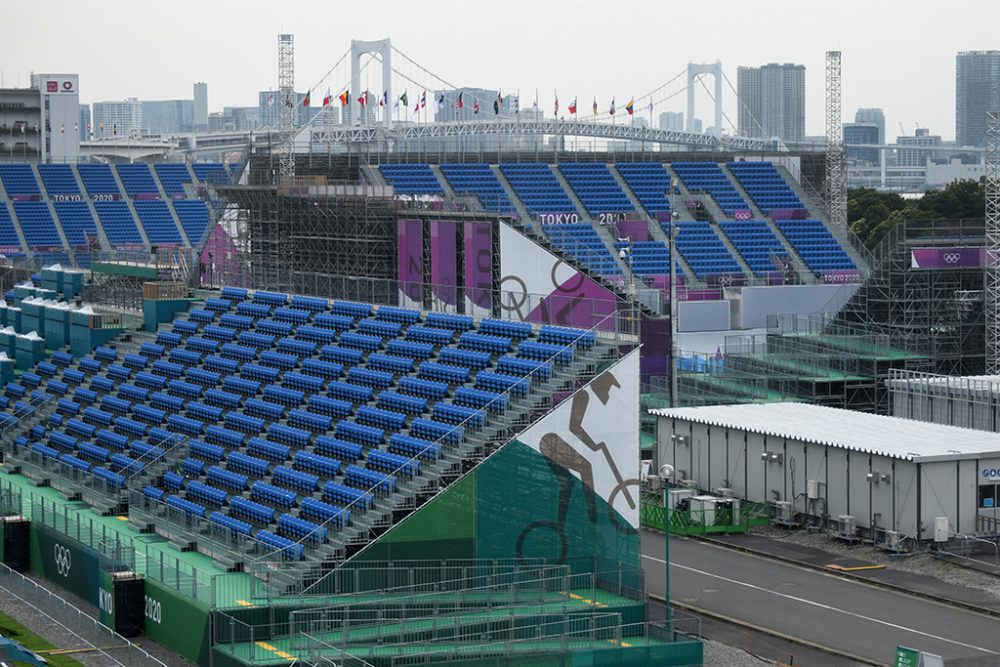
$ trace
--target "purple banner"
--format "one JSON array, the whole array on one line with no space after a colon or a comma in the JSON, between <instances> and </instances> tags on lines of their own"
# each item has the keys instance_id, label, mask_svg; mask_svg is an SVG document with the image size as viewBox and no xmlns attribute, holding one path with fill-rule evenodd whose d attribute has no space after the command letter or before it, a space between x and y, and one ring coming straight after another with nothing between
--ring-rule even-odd
<instances>
[{"instance_id":1,"label":"purple banner","mask_svg":"<svg viewBox=\"0 0 1000 667\"><path fill-rule=\"evenodd\" d=\"M647 222L643 219L638 221L620 221L616 223L616 226L619 238L629 238L632 242L649 241L649 231Z\"/></svg>"},{"instance_id":2,"label":"purple banner","mask_svg":"<svg viewBox=\"0 0 1000 667\"><path fill-rule=\"evenodd\" d=\"M74 201L76 202L83 201L82 195L78 194L56 194L51 196L52 201L57 202L67 202Z\"/></svg>"},{"instance_id":3,"label":"purple banner","mask_svg":"<svg viewBox=\"0 0 1000 667\"><path fill-rule=\"evenodd\" d=\"M4 246L0 248L0 254L6 255L13 254L19 254L23 252L19 246Z\"/></svg>"},{"instance_id":4,"label":"purple banner","mask_svg":"<svg viewBox=\"0 0 1000 667\"><path fill-rule=\"evenodd\" d=\"M133 195L133 199L139 201L153 200L157 200L162 199L158 193L138 193Z\"/></svg>"},{"instance_id":5,"label":"purple banner","mask_svg":"<svg viewBox=\"0 0 1000 667\"><path fill-rule=\"evenodd\" d=\"M187 195L184 193L175 193L170 196L174 200L182 200L187 199Z\"/></svg>"},{"instance_id":6,"label":"purple banner","mask_svg":"<svg viewBox=\"0 0 1000 667\"><path fill-rule=\"evenodd\" d=\"M685 301L714 301L723 299L723 291L720 289L698 289L678 288L677 293L677 298L678 302Z\"/></svg>"},{"instance_id":7,"label":"purple banner","mask_svg":"<svg viewBox=\"0 0 1000 667\"><path fill-rule=\"evenodd\" d=\"M807 218L807 211L801 208L797 209L780 209L776 208L770 210L769 213L770 217L775 221L780 220L803 219Z\"/></svg>"},{"instance_id":8,"label":"purple banner","mask_svg":"<svg viewBox=\"0 0 1000 667\"><path fill-rule=\"evenodd\" d=\"M41 201L41 195L35 194L15 194L11 196L12 201L18 202L19 201Z\"/></svg>"},{"instance_id":9,"label":"purple banner","mask_svg":"<svg viewBox=\"0 0 1000 667\"><path fill-rule=\"evenodd\" d=\"M119 194L115 194L107 193L105 194L97 194L93 195L93 201L97 202L102 201L117 201L122 199L122 196Z\"/></svg>"},{"instance_id":10,"label":"purple banner","mask_svg":"<svg viewBox=\"0 0 1000 667\"><path fill-rule=\"evenodd\" d=\"M126 252L140 252L147 250L143 244L119 244L114 246L115 250Z\"/></svg>"},{"instance_id":11,"label":"purple banner","mask_svg":"<svg viewBox=\"0 0 1000 667\"><path fill-rule=\"evenodd\" d=\"M491 309L492 275L492 231L491 224L466 222L464 232L464 262L466 295L475 306L486 309Z\"/></svg>"},{"instance_id":12,"label":"purple banner","mask_svg":"<svg viewBox=\"0 0 1000 667\"><path fill-rule=\"evenodd\" d=\"M735 220L742 221L751 220L753 216L752 211L748 209L737 209L733 211L733 219Z\"/></svg>"},{"instance_id":13,"label":"purple banner","mask_svg":"<svg viewBox=\"0 0 1000 667\"><path fill-rule=\"evenodd\" d=\"M244 266L239 250L228 233L222 225L216 224L206 242L200 260L203 267L202 282L207 285L216 285L218 280L226 280L231 281L236 277L242 277L244 272Z\"/></svg>"},{"instance_id":14,"label":"purple banner","mask_svg":"<svg viewBox=\"0 0 1000 667\"><path fill-rule=\"evenodd\" d=\"M643 345L640 360L640 378L643 383L648 383L653 376L666 376L668 372L668 362L671 352L671 328L669 318L653 318L643 313L641 320L640 338Z\"/></svg>"},{"instance_id":15,"label":"purple banner","mask_svg":"<svg viewBox=\"0 0 1000 667\"><path fill-rule=\"evenodd\" d=\"M398 243L398 278L402 294L416 304L422 304L421 286L423 282L423 228L421 220L407 219L401 219L397 221Z\"/></svg>"},{"instance_id":16,"label":"purple banner","mask_svg":"<svg viewBox=\"0 0 1000 667\"><path fill-rule=\"evenodd\" d=\"M455 305L457 301L457 242L456 223L448 221L430 221L430 236L431 280L433 293L444 305Z\"/></svg>"},{"instance_id":17,"label":"purple banner","mask_svg":"<svg viewBox=\"0 0 1000 667\"><path fill-rule=\"evenodd\" d=\"M980 268L986 266L986 249L981 247L951 247L949 248L912 248L911 253L911 268L916 269Z\"/></svg>"}]
</instances>

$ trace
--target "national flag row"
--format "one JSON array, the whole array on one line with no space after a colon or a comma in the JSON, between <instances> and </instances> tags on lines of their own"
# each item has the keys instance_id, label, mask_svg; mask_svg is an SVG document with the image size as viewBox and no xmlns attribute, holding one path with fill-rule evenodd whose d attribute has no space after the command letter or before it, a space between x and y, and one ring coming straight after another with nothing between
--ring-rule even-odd
<instances>
[{"instance_id":1,"label":"national flag row","mask_svg":"<svg viewBox=\"0 0 1000 667\"><path fill-rule=\"evenodd\" d=\"M394 110L409 109L408 90L404 92L393 104ZM365 90L356 100L363 108L372 104L374 99L369 90ZM415 101L413 111L418 112L426 108L426 89ZM451 106L456 111L465 107L464 92L459 92L458 96ZM345 90L337 97L342 107L346 107L351 99L349 90ZM445 95L441 94L434 101L435 112L446 108ZM492 105L494 114L499 115L503 102L500 91ZM633 96L624 108L630 117L635 114L635 100ZM322 100L322 107L328 107L334 100L329 89ZM571 115L577 115L577 97L566 108ZM378 98L378 104L380 108L388 105L388 91ZM303 97L302 106L311 107L311 90ZM613 117L616 113L615 97L611 101L608 113ZM481 109L478 97L474 99L473 106L474 114L478 114ZM558 116L560 106L557 93L554 100L554 115ZM519 113L519 95L513 98L514 113ZM600 112L596 96L593 101L593 113L596 117ZM295 106L290 97L286 97L285 106ZM268 106L273 105L273 94L268 94ZM653 111L653 101L650 97L648 111ZM533 107L534 111L538 111L537 95Z\"/></svg>"}]
</instances>

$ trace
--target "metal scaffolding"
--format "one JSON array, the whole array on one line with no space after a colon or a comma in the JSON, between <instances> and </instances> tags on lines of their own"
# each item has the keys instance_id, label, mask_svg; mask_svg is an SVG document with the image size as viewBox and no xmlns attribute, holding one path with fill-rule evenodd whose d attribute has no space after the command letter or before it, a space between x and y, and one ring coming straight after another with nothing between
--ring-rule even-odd
<instances>
[{"instance_id":1,"label":"metal scaffolding","mask_svg":"<svg viewBox=\"0 0 1000 667\"><path fill-rule=\"evenodd\" d=\"M827 51L826 56L826 160L827 209L829 220L834 226L847 227L847 202L845 158L842 137L841 86L841 51Z\"/></svg>"},{"instance_id":2,"label":"metal scaffolding","mask_svg":"<svg viewBox=\"0 0 1000 667\"><path fill-rule=\"evenodd\" d=\"M278 81L281 109L279 129L280 157L280 174L282 178L289 178L295 176L295 150L294 146L296 114L296 100L294 88L294 36L290 34L279 34L278 39Z\"/></svg>"},{"instance_id":3,"label":"metal scaffolding","mask_svg":"<svg viewBox=\"0 0 1000 667\"><path fill-rule=\"evenodd\" d=\"M1000 374L1000 110L987 113L987 128L985 166L985 228L987 256L985 274L986 331L985 336L985 372L989 374Z\"/></svg>"}]
</instances>

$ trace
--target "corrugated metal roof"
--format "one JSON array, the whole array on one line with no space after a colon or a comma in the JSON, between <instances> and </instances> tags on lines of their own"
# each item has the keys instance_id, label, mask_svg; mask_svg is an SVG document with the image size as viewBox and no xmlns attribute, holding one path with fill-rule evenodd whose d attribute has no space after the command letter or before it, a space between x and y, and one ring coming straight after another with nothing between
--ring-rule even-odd
<instances>
[{"instance_id":1,"label":"corrugated metal roof","mask_svg":"<svg viewBox=\"0 0 1000 667\"><path fill-rule=\"evenodd\" d=\"M929 457L964 458L975 455L1000 455L1000 434L827 407L797 403L769 403L658 409L649 410L651 414L709 425L749 431L770 436L794 439L890 457L912 460Z\"/></svg>"}]
</instances>

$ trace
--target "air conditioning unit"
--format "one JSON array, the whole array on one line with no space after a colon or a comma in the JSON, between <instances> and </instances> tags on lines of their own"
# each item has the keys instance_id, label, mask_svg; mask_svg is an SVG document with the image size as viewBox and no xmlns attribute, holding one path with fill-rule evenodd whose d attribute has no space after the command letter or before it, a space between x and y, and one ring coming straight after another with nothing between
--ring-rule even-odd
<instances>
[{"instance_id":1,"label":"air conditioning unit","mask_svg":"<svg viewBox=\"0 0 1000 667\"><path fill-rule=\"evenodd\" d=\"M808 500L816 500L820 498L819 491L819 481L814 479L808 479L806 486L806 495Z\"/></svg>"},{"instance_id":2,"label":"air conditioning unit","mask_svg":"<svg viewBox=\"0 0 1000 667\"><path fill-rule=\"evenodd\" d=\"M662 488L662 481L660 477L656 475L649 475L644 479L644 484L646 489L653 492L660 491Z\"/></svg>"},{"instance_id":3,"label":"air conditioning unit","mask_svg":"<svg viewBox=\"0 0 1000 667\"><path fill-rule=\"evenodd\" d=\"M726 487L717 487L714 491L715 494L721 497L725 498L729 498L733 497L733 492L732 488Z\"/></svg>"},{"instance_id":4,"label":"air conditioning unit","mask_svg":"<svg viewBox=\"0 0 1000 667\"><path fill-rule=\"evenodd\" d=\"M896 552L903 551L903 542L904 538L903 534L897 531L887 531L885 533L885 549Z\"/></svg>"},{"instance_id":5,"label":"air conditioning unit","mask_svg":"<svg viewBox=\"0 0 1000 667\"><path fill-rule=\"evenodd\" d=\"M773 504L774 510L773 519L775 523L786 525L794 525L794 514L791 501L775 501Z\"/></svg>"},{"instance_id":6,"label":"air conditioning unit","mask_svg":"<svg viewBox=\"0 0 1000 667\"><path fill-rule=\"evenodd\" d=\"M853 515L838 515L838 521L839 529L837 535L843 539L852 540L856 539L857 529L855 518Z\"/></svg>"}]
</instances>

